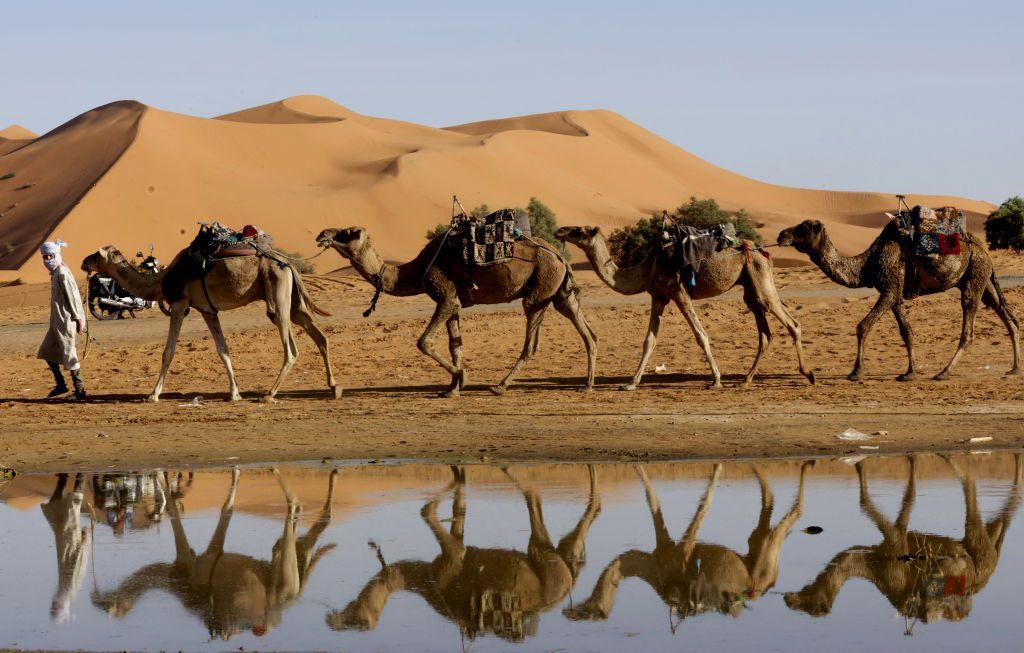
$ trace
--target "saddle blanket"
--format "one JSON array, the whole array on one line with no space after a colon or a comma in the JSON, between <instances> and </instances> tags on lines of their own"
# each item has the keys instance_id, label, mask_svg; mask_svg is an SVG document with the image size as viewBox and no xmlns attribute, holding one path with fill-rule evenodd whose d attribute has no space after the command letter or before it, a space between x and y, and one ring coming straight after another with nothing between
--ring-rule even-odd
<instances>
[{"instance_id":1,"label":"saddle blanket","mask_svg":"<svg viewBox=\"0 0 1024 653\"><path fill-rule=\"evenodd\" d=\"M461 249L465 263L469 265L485 265L504 261L514 256L514 244L517 237L517 218L515 209L501 209L481 218L469 218L459 215L455 221L456 234L461 237Z\"/></svg>"},{"instance_id":2,"label":"saddle blanket","mask_svg":"<svg viewBox=\"0 0 1024 653\"><path fill-rule=\"evenodd\" d=\"M272 248L272 238L260 229L252 225L246 225L240 232L221 225L218 221L208 224L202 224L198 233L190 245L188 250L191 255L200 259L219 258L244 255L256 255L259 249L266 250Z\"/></svg>"},{"instance_id":3,"label":"saddle blanket","mask_svg":"<svg viewBox=\"0 0 1024 653\"><path fill-rule=\"evenodd\" d=\"M916 251L918 255L958 255L961 251L961 241L966 232L966 219L961 211L951 206L934 210L921 206L917 206L912 211L912 224L915 233Z\"/></svg>"}]
</instances>

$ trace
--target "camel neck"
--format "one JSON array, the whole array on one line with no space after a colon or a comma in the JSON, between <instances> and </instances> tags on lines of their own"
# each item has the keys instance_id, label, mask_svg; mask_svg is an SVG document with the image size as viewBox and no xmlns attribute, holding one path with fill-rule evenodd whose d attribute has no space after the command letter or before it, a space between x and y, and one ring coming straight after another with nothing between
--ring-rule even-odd
<instances>
[{"instance_id":1,"label":"camel neck","mask_svg":"<svg viewBox=\"0 0 1024 653\"><path fill-rule=\"evenodd\" d=\"M871 248L861 254L851 257L842 255L832 242L827 233L822 232L820 248L811 254L812 261L833 281L847 287L856 288L866 286L862 274L866 259L872 250Z\"/></svg>"},{"instance_id":2,"label":"camel neck","mask_svg":"<svg viewBox=\"0 0 1024 653\"><path fill-rule=\"evenodd\" d=\"M163 270L156 274L141 272L123 260L112 266L110 270L110 276L122 287L137 297L150 301L157 301L162 299L161 282L167 270Z\"/></svg>"},{"instance_id":3,"label":"camel neck","mask_svg":"<svg viewBox=\"0 0 1024 653\"><path fill-rule=\"evenodd\" d=\"M620 293L628 295L638 294L647 290L650 281L653 256L649 255L639 264L624 268L617 265L610 253L607 243L603 237L598 236L593 239L591 246L585 249L585 254L592 265L598 277L611 288Z\"/></svg>"},{"instance_id":4,"label":"camel neck","mask_svg":"<svg viewBox=\"0 0 1024 653\"><path fill-rule=\"evenodd\" d=\"M408 296L423 293L422 284L423 272L416 264L417 260L398 266L386 263L370 242L366 242L359 255L351 259L354 268L366 279L375 285L379 283L382 292L389 295L400 296Z\"/></svg>"}]
</instances>

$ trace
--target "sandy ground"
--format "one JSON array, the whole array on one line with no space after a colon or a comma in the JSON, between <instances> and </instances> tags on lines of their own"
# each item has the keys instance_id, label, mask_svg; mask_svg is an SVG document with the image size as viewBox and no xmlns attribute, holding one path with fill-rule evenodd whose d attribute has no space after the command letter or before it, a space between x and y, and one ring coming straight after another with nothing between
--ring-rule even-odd
<instances>
[{"instance_id":1,"label":"sandy ground","mask_svg":"<svg viewBox=\"0 0 1024 653\"><path fill-rule=\"evenodd\" d=\"M433 306L427 298L384 298L370 319L360 317L372 294L366 282L349 277L317 277L307 280L316 301L334 314L324 320L331 342L335 369L347 391L340 400L329 399L319 358L309 338L299 334L300 357L276 405L256 401L272 382L281 362L280 343L260 304L222 315L244 401L224 403L228 382L200 317L188 318L161 404L144 403L159 367L167 319L155 312L135 320L90 323L94 341L84 368L91 395L85 402L41 400L52 383L45 366L33 357L47 318L43 307L0 310L0 463L25 471L84 468L165 466L330 458L436 458L454 460L600 460L851 454L874 452L835 437L849 426L869 434L879 453L963 448L968 437L992 436L986 448L1024 447L1024 377L1004 377L1011 364L1011 350L1002 325L989 310L979 316L976 341L950 381L895 382L906 361L893 320L882 320L869 342L867 381L846 381L855 351L855 326L874 300L873 291L848 291L827 281L814 267L777 270L782 295L803 325L805 350L819 380L813 387L796 373L793 347L780 329L754 388L738 387L753 358L756 332L736 290L698 307L724 377L725 389L707 390L708 368L679 312L668 313L649 373L638 392L618 389L634 370L647 318L647 298L615 295L589 272L580 273L585 308L600 336L598 389L589 393L579 391L586 364L580 340L568 322L552 311L545 320L540 350L507 396L493 396L484 385L499 381L521 348L523 321L518 305L471 308L463 314L464 355L472 386L458 399L439 399L434 392L447 382L447 374L414 348ZM927 374L938 372L952 354L959 336L960 306L956 295L916 299L911 310L921 367ZM1016 261L1001 260L1008 299L1023 313L1024 299ZM186 404L197 395L204 397L199 407ZM653 365L666 365L666 373L653 374Z\"/></svg>"}]
</instances>

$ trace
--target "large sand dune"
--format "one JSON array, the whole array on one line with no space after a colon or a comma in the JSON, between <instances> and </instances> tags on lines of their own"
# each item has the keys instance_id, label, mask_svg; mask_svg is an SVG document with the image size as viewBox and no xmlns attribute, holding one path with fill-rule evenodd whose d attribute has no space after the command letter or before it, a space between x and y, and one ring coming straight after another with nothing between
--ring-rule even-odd
<instances>
[{"instance_id":1,"label":"large sand dune","mask_svg":"<svg viewBox=\"0 0 1024 653\"><path fill-rule=\"evenodd\" d=\"M128 253L154 242L158 255L167 261L193 237L197 221L219 220L234 227L253 222L273 234L279 247L308 254L316 250L312 239L322 227L359 224L368 227L379 249L389 258L409 258L421 247L426 229L449 218L451 194L458 194L466 206L485 203L495 207L524 204L535 195L555 209L562 224L585 223L619 227L642 215L679 205L691 195L716 198L725 208L749 210L769 240L779 228L812 216L828 222L843 250L858 250L872 239L896 201L891 194L804 190L766 184L723 170L683 150L611 111L569 111L481 122L442 129L362 115L319 96L300 96L211 119L174 114L128 101L97 108L34 140L0 140L0 175L16 173L0 185L0 281L45 279L45 271L31 256L35 247L48 236L70 241L69 261L74 263L101 245L112 243ZM935 205L956 204L969 212L976 230L991 204L954 197L912 196L909 201Z\"/></svg>"}]
</instances>

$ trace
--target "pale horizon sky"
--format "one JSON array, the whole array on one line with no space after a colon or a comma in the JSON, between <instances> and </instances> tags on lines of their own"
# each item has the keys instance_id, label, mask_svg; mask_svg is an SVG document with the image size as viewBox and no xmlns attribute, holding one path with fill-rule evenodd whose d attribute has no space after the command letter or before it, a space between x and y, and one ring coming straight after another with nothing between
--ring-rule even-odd
<instances>
[{"instance_id":1,"label":"pale horizon sky","mask_svg":"<svg viewBox=\"0 0 1024 653\"><path fill-rule=\"evenodd\" d=\"M62 2L7 3L3 7L5 30L0 49L4 65L0 128L16 123L41 134L94 107L119 99L135 99L165 110L209 117L299 94L320 94L362 113L438 126L561 109L609 108L716 165L768 182L811 188L959 195L997 203L1024 191L1024 38L1024 3L1007 1L818 3L811 0L766 2L514 2L494 6L465 2L351 4L340 2L217 2L133 3L117 1L98 3Z\"/></svg>"}]
</instances>

